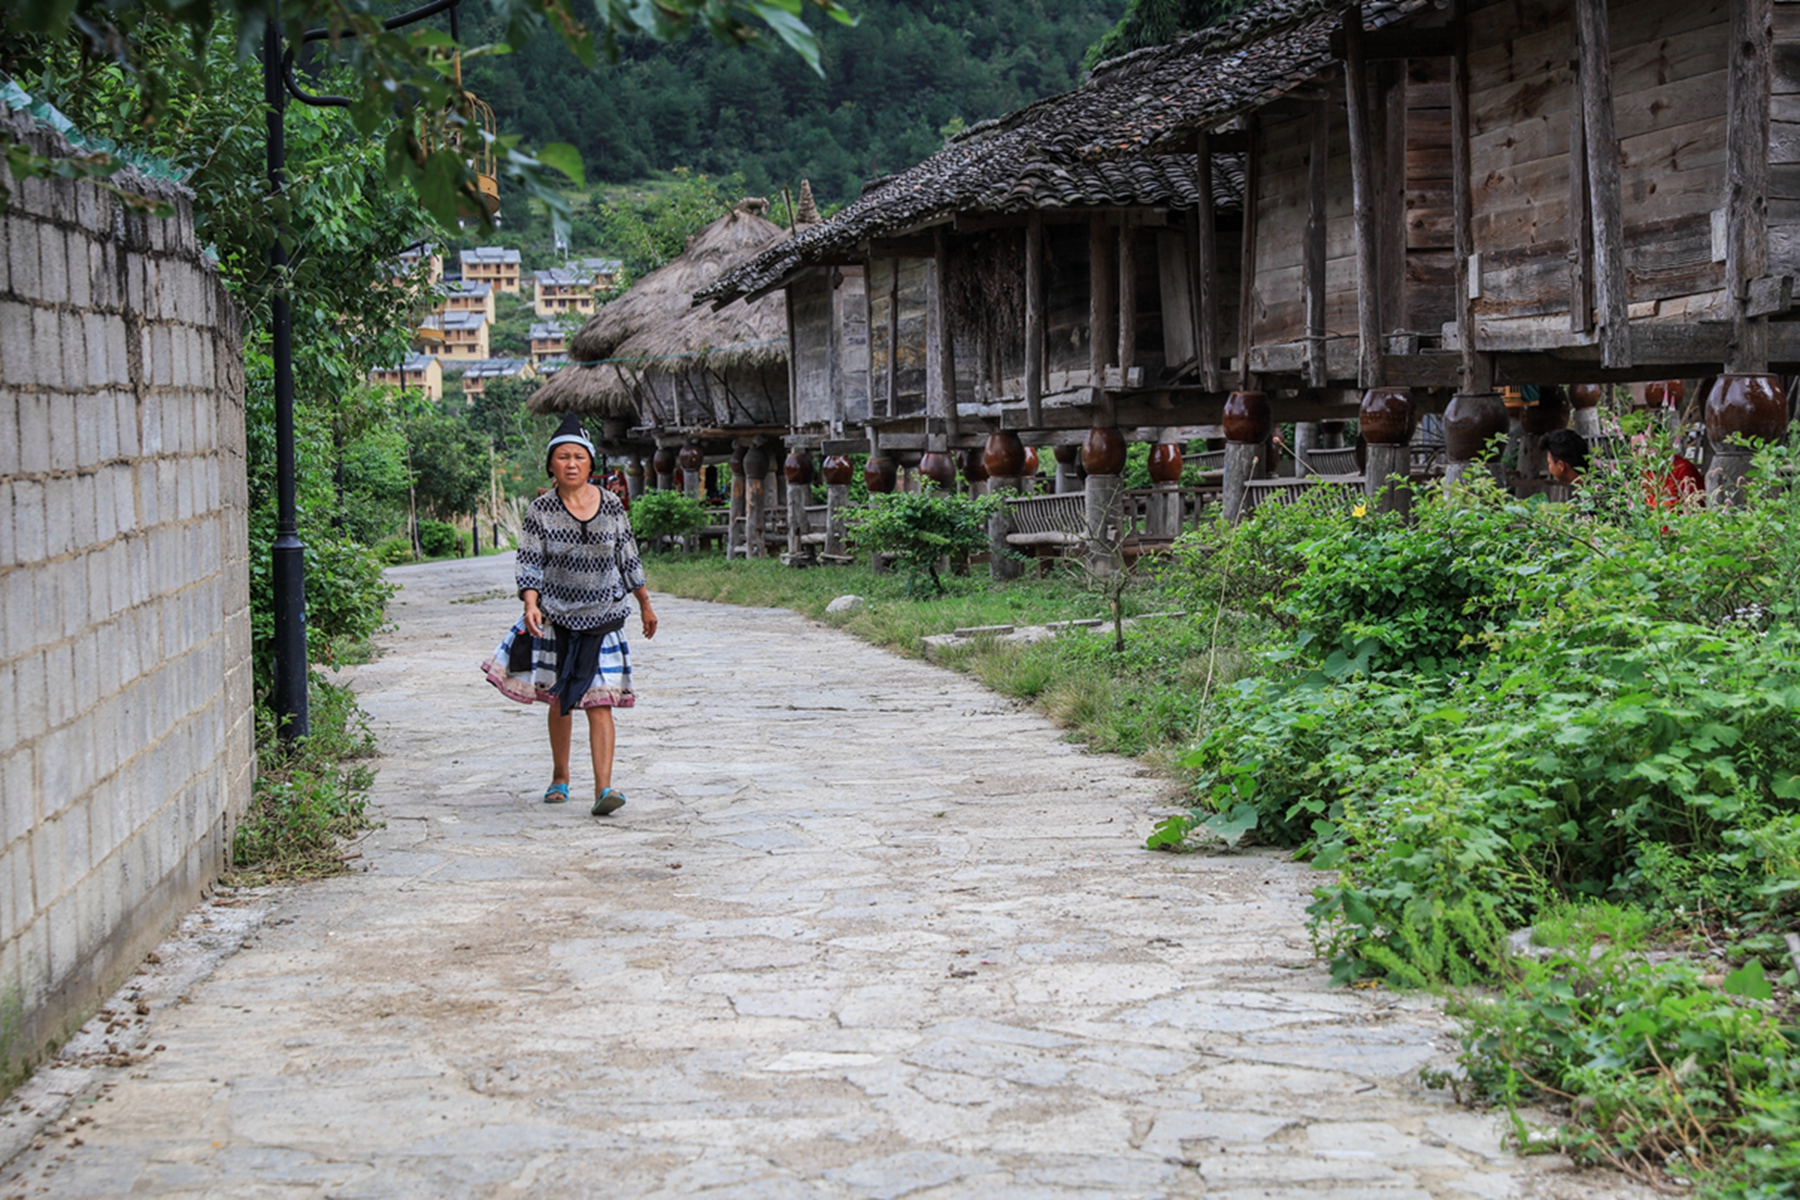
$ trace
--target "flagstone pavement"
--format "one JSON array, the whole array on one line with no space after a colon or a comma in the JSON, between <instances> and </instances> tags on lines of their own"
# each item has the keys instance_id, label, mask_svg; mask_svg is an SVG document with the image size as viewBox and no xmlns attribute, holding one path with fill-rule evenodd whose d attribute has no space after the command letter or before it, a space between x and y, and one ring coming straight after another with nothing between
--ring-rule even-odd
<instances>
[{"instance_id":1,"label":"flagstone pavement","mask_svg":"<svg viewBox=\"0 0 1800 1200\"><path fill-rule=\"evenodd\" d=\"M475 670L517 611L509 557L403 568L382 657L349 673L381 739L375 830L355 848L355 873L298 887L236 893L202 905L64 1054L0 1106L0 1134L17 1154L0 1173L0 1196L217 1198L766 1197L1625 1197L1639 1194L1616 1177L1502 1149L1503 1122L1420 1086L1419 1070L1453 1062L1452 1027L1427 996L1332 988L1302 927L1312 873L1272 853L1167 855L1141 849L1171 790L1131 760L1082 752L1048 721L945 669L890 654L787 612L658 599L659 637L632 639L640 706L620 715L618 782L631 803L610 819L538 801L548 773L540 709L509 704ZM591 794L578 727L575 792Z\"/></svg>"}]
</instances>

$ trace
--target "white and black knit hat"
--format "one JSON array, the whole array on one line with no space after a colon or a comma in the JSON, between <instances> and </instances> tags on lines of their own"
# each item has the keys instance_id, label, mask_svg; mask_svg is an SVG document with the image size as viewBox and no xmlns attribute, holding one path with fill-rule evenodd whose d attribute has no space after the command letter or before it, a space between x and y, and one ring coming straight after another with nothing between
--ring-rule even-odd
<instances>
[{"instance_id":1,"label":"white and black knit hat","mask_svg":"<svg viewBox=\"0 0 1800 1200\"><path fill-rule=\"evenodd\" d=\"M596 459L595 447L575 413L566 413L555 435L551 438L546 451L546 471L549 471L550 458L557 446L566 443L577 444L586 450L591 461Z\"/></svg>"}]
</instances>

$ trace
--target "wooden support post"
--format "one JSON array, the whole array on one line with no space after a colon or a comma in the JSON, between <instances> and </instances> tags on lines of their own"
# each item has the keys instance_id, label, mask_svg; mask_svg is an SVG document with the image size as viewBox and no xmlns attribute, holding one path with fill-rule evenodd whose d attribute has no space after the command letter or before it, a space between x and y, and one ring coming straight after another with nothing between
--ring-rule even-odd
<instances>
[{"instance_id":1,"label":"wooden support post","mask_svg":"<svg viewBox=\"0 0 1800 1200\"><path fill-rule=\"evenodd\" d=\"M935 415L943 421L943 445L955 439L958 433L958 413L954 335L954 321L949 310L948 274L949 270L948 231L945 225L940 224L933 229L933 245L934 265L932 290L935 336L932 342L936 349L934 365L940 409Z\"/></svg>"},{"instance_id":2,"label":"wooden support post","mask_svg":"<svg viewBox=\"0 0 1800 1200\"><path fill-rule=\"evenodd\" d=\"M1200 368L1199 381L1205 391L1216 392L1223 389L1218 366L1218 312L1219 308L1216 218L1213 196L1213 165L1209 133L1203 129L1196 137L1196 195L1193 306L1196 333L1194 343Z\"/></svg>"},{"instance_id":3,"label":"wooden support post","mask_svg":"<svg viewBox=\"0 0 1800 1200\"><path fill-rule=\"evenodd\" d=\"M743 553L749 558L759 559L766 556L764 533L767 490L767 474L768 456L759 444L751 444L742 460L745 477L745 508Z\"/></svg>"},{"instance_id":4,"label":"wooden support post","mask_svg":"<svg viewBox=\"0 0 1800 1200\"><path fill-rule=\"evenodd\" d=\"M898 415L898 400L897 396L899 351L898 347L900 292L900 259L896 257L891 260L890 292L887 318L888 354L886 365L886 415L891 418Z\"/></svg>"},{"instance_id":5,"label":"wooden support post","mask_svg":"<svg viewBox=\"0 0 1800 1200\"><path fill-rule=\"evenodd\" d=\"M1587 171L1587 123L1582 114L1580 35L1578 26L1572 25L1571 71L1572 87L1569 122L1569 224L1571 247L1569 251L1570 332L1587 333L1594 329L1594 253L1593 218Z\"/></svg>"},{"instance_id":6,"label":"wooden support post","mask_svg":"<svg viewBox=\"0 0 1800 1200\"><path fill-rule=\"evenodd\" d=\"M1112 353L1116 348L1115 308L1112 293L1114 283L1112 257L1113 237L1104 217L1096 216L1090 218L1089 242L1090 260L1090 382L1095 424L1112 426L1106 376Z\"/></svg>"},{"instance_id":7,"label":"wooden support post","mask_svg":"<svg viewBox=\"0 0 1800 1200\"><path fill-rule=\"evenodd\" d=\"M1410 488L1404 482L1410 475L1410 447L1404 444L1388 445L1371 443L1366 445L1365 496L1374 502L1372 507L1381 512L1408 512L1410 508Z\"/></svg>"},{"instance_id":8,"label":"wooden support post","mask_svg":"<svg viewBox=\"0 0 1800 1200\"><path fill-rule=\"evenodd\" d=\"M1602 365L1607 368L1623 368L1632 365L1622 221L1620 167L1613 108L1608 0L1574 0L1582 110L1585 121L1586 162L1594 238L1594 281Z\"/></svg>"},{"instance_id":9,"label":"wooden support post","mask_svg":"<svg viewBox=\"0 0 1800 1200\"><path fill-rule=\"evenodd\" d=\"M1380 128L1374 140L1384 164L1378 186L1381 308L1380 325L1383 334L1405 330L1410 319L1406 310L1405 281L1407 258L1406 205L1408 117L1408 74L1405 60L1385 63L1381 103L1376 110L1381 114Z\"/></svg>"},{"instance_id":10,"label":"wooden support post","mask_svg":"<svg viewBox=\"0 0 1800 1200\"><path fill-rule=\"evenodd\" d=\"M627 498L634 501L643 494L645 483L645 466L641 454L633 453L626 466L625 471L627 486Z\"/></svg>"},{"instance_id":11,"label":"wooden support post","mask_svg":"<svg viewBox=\"0 0 1800 1200\"><path fill-rule=\"evenodd\" d=\"M1259 193L1259 120L1253 112L1246 120L1245 178L1243 204L1238 343L1238 385L1241 390L1253 390L1250 356L1254 335L1257 234Z\"/></svg>"},{"instance_id":12,"label":"wooden support post","mask_svg":"<svg viewBox=\"0 0 1800 1200\"><path fill-rule=\"evenodd\" d=\"M1136 365L1137 313L1136 278L1136 241L1137 227L1132 217L1128 215L1121 219L1118 232L1117 271L1117 353L1121 387L1129 387L1130 372Z\"/></svg>"},{"instance_id":13,"label":"wooden support post","mask_svg":"<svg viewBox=\"0 0 1800 1200\"><path fill-rule=\"evenodd\" d=\"M1488 361L1477 352L1474 295L1469 266L1473 255L1473 197L1467 21L1467 0L1452 0L1450 19L1453 41L1451 100L1451 126L1455 308L1462 362L1462 393L1484 393L1491 389Z\"/></svg>"},{"instance_id":14,"label":"wooden support post","mask_svg":"<svg viewBox=\"0 0 1800 1200\"><path fill-rule=\"evenodd\" d=\"M1262 477L1263 444L1256 442L1227 442L1223 466L1222 499L1223 515L1228 522L1237 522L1244 514L1247 482Z\"/></svg>"},{"instance_id":15,"label":"wooden support post","mask_svg":"<svg viewBox=\"0 0 1800 1200\"><path fill-rule=\"evenodd\" d=\"M1041 401L1045 352L1045 316L1043 220L1041 211L1033 210L1027 217L1025 264L1025 328L1024 385L1028 424L1035 429L1042 425Z\"/></svg>"},{"instance_id":16,"label":"wooden support post","mask_svg":"<svg viewBox=\"0 0 1800 1200\"><path fill-rule=\"evenodd\" d=\"M1347 8L1342 19L1346 47L1345 64L1346 107L1351 159L1354 228L1357 258L1358 364L1358 384L1365 388L1382 386L1384 349L1381 336L1380 240L1373 165L1373 149L1366 66L1364 61L1361 4Z\"/></svg>"},{"instance_id":17,"label":"wooden support post","mask_svg":"<svg viewBox=\"0 0 1800 1200\"><path fill-rule=\"evenodd\" d=\"M810 532L809 519L806 510L811 498L810 486L799 484L786 484L786 504L788 520L787 552L787 565L802 565L810 556L810 546L802 540Z\"/></svg>"},{"instance_id":18,"label":"wooden support post","mask_svg":"<svg viewBox=\"0 0 1800 1200\"><path fill-rule=\"evenodd\" d=\"M1726 278L1734 327L1724 368L1727 373L1762 373L1768 370L1768 317L1752 315L1747 306L1750 283L1767 274L1768 248L1767 235L1772 42L1772 0L1730 0L1730 49L1727 88Z\"/></svg>"},{"instance_id":19,"label":"wooden support post","mask_svg":"<svg viewBox=\"0 0 1800 1200\"><path fill-rule=\"evenodd\" d=\"M987 522L990 557L990 577L997 581L1015 580L1022 576L1025 564L1005 539L1015 529L1011 506L1002 501L991 513ZM1017 476L990 478L990 486L995 493L1020 492L1023 480Z\"/></svg>"},{"instance_id":20,"label":"wooden support post","mask_svg":"<svg viewBox=\"0 0 1800 1200\"><path fill-rule=\"evenodd\" d=\"M789 428L795 431L799 427L798 367L796 354L789 352L787 357ZM783 289L788 345L792 347L798 344L794 315L794 306L791 289ZM679 413L679 399L674 406Z\"/></svg>"},{"instance_id":21,"label":"wooden support post","mask_svg":"<svg viewBox=\"0 0 1800 1200\"><path fill-rule=\"evenodd\" d=\"M1311 473L1316 473L1309 464L1309 458L1313 450L1318 449L1320 442L1320 431L1318 422L1296 422L1295 427L1295 437L1292 449L1295 461L1295 477L1303 477Z\"/></svg>"},{"instance_id":22,"label":"wooden support post","mask_svg":"<svg viewBox=\"0 0 1800 1200\"><path fill-rule=\"evenodd\" d=\"M1327 175L1331 111L1328 100L1315 101L1309 162L1307 195L1308 215L1303 252L1303 283L1306 319L1306 370L1309 386L1324 387L1328 380L1325 353L1327 218Z\"/></svg>"},{"instance_id":23,"label":"wooden support post","mask_svg":"<svg viewBox=\"0 0 1800 1200\"><path fill-rule=\"evenodd\" d=\"M1087 560L1089 569L1098 574L1113 574L1118 568L1124 535L1123 482L1121 475L1089 474L1084 481L1084 508L1088 548Z\"/></svg>"},{"instance_id":24,"label":"wooden support post","mask_svg":"<svg viewBox=\"0 0 1800 1200\"><path fill-rule=\"evenodd\" d=\"M845 553L845 514L850 502L850 484L827 484L827 507L824 554L835 557L842 557Z\"/></svg>"}]
</instances>

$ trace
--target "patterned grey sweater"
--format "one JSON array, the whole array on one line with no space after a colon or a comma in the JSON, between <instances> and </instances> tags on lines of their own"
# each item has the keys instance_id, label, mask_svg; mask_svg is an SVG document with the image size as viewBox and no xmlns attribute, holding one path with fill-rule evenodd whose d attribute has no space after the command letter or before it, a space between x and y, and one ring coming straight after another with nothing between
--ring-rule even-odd
<instances>
[{"instance_id":1,"label":"patterned grey sweater","mask_svg":"<svg viewBox=\"0 0 1800 1200\"><path fill-rule=\"evenodd\" d=\"M539 605L547 620L578 632L625 619L631 611L625 599L646 582L627 514L617 497L600 488L601 504L594 517L585 523L573 517L554 488L531 503L523 519L516 564L516 583L520 593L530 589L539 593Z\"/></svg>"}]
</instances>

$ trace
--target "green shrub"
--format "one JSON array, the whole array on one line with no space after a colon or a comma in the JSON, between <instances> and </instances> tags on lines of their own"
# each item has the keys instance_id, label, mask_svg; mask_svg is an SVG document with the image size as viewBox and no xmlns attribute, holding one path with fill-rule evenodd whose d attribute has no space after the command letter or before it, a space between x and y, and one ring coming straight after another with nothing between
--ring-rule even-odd
<instances>
[{"instance_id":1,"label":"green shrub","mask_svg":"<svg viewBox=\"0 0 1800 1200\"><path fill-rule=\"evenodd\" d=\"M693 533L707 524L707 515L699 500L682 492L658 489L645 492L632 502L630 513L632 531L642 550L654 551L663 537L680 537Z\"/></svg>"},{"instance_id":2,"label":"green shrub","mask_svg":"<svg viewBox=\"0 0 1800 1200\"><path fill-rule=\"evenodd\" d=\"M413 561L413 550L410 542L405 536L394 536L382 540L369 551L375 560L386 567Z\"/></svg>"},{"instance_id":3,"label":"green shrub","mask_svg":"<svg viewBox=\"0 0 1800 1200\"><path fill-rule=\"evenodd\" d=\"M966 558L988 549L986 519L1001 501L995 496L972 497L946 493L933 486L917 493L899 492L871 496L867 504L846 510L846 526L857 547L890 556L907 575L909 594L921 579L930 578L934 594L942 595L945 589L937 568L940 558Z\"/></svg>"},{"instance_id":4,"label":"green shrub","mask_svg":"<svg viewBox=\"0 0 1800 1200\"><path fill-rule=\"evenodd\" d=\"M426 557L435 558L460 554L464 543L459 531L452 525L435 521L420 521L418 535L420 548Z\"/></svg>"}]
</instances>

